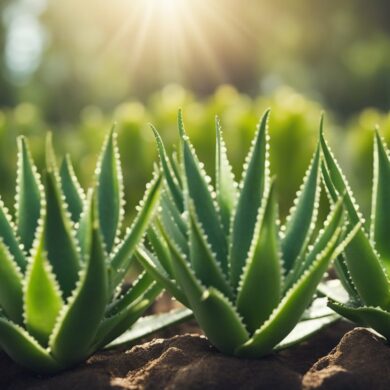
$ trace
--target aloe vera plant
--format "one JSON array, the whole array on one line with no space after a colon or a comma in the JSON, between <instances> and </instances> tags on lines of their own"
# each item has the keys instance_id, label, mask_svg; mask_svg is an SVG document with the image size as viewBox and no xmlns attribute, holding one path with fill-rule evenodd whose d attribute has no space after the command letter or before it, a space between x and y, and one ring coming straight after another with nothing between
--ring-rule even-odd
<instances>
[{"instance_id":1,"label":"aloe vera plant","mask_svg":"<svg viewBox=\"0 0 390 390\"><path fill-rule=\"evenodd\" d=\"M274 178L270 178L268 148L267 111L261 120L245 162L242 178L239 184L234 179L222 135L220 124L216 121L216 157L215 190L200 163L185 131L181 115L179 113L179 126L180 140L179 156L168 157L159 133L154 129L165 183L161 198L161 206L159 216L148 232L148 242L137 250L137 258L147 271L163 284L180 302L192 309L199 324L211 342L222 352L245 357L260 357L271 352L294 328L311 302L317 287L330 263L346 245L354 232L345 237L344 231L342 198L337 201L318 236L314 233L320 190L321 149L318 145L285 225L280 229Z\"/></svg>"},{"instance_id":2,"label":"aloe vera plant","mask_svg":"<svg viewBox=\"0 0 390 390\"><path fill-rule=\"evenodd\" d=\"M356 323L372 328L390 340L390 242L389 237L390 215L390 165L389 150L376 129L374 134L374 157L372 203L371 216L369 220L369 233L363 224L364 219L355 200L346 178L330 149L322 131L320 136L324 159L322 171L329 198L334 201L339 193L346 192L344 201L348 216L351 225L360 222L361 227L344 252L338 259L336 263L339 277L349 295L349 301L341 302L329 298L329 305L334 311Z\"/></svg>"},{"instance_id":3,"label":"aloe vera plant","mask_svg":"<svg viewBox=\"0 0 390 390\"><path fill-rule=\"evenodd\" d=\"M151 181L140 204L138 214L130 228L122 234L123 200L121 170L115 132L111 131L107 137L97 166L94 184L85 195L78 182L69 159L64 160L62 167L58 170L50 136L47 143L45 172L41 178L32 159L26 139L21 136L18 140L18 161L15 217L11 217L4 204L0 204L0 346L15 361L37 373L53 373L73 365L83 360L99 348L111 342L137 320L160 292L162 288L144 272L127 292L121 293L119 288L131 263L136 244L142 237L158 203L161 177L157 175Z\"/></svg>"}]
</instances>

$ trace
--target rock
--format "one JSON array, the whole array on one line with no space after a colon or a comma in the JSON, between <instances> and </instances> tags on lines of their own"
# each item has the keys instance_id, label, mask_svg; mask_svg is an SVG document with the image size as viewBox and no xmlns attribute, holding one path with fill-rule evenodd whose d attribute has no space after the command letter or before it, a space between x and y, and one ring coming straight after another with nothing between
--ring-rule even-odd
<instances>
[{"instance_id":1,"label":"rock","mask_svg":"<svg viewBox=\"0 0 390 390\"><path fill-rule=\"evenodd\" d=\"M303 389L314 389L356 390L365 389L385 390L390 389L390 347L383 338L377 336L365 328L357 328L345 334L338 345L326 356L320 359L306 374L303 379Z\"/></svg>"},{"instance_id":2,"label":"rock","mask_svg":"<svg viewBox=\"0 0 390 390\"><path fill-rule=\"evenodd\" d=\"M262 359L254 360L239 359L221 354L201 335L187 334L166 339L159 338L136 346L126 351L106 351L96 354L84 364L52 377L39 377L31 375L13 363L4 355L0 355L0 389L24 390L37 389L49 390L122 389L287 389L300 389L303 375L320 357L325 355L335 346L346 331L351 329L351 325L344 322L339 322L298 346ZM192 322L189 329L196 330ZM169 331L177 332L177 328ZM164 333L165 338L170 336Z\"/></svg>"}]
</instances>

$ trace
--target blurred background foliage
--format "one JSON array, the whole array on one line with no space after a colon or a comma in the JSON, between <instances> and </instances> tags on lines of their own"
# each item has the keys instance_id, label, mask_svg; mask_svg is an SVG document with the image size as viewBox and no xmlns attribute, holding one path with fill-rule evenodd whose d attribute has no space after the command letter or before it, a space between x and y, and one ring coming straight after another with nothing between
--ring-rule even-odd
<instances>
[{"instance_id":1,"label":"blurred background foliage","mask_svg":"<svg viewBox=\"0 0 390 390\"><path fill-rule=\"evenodd\" d=\"M239 174L244 155L264 108L272 107L270 124L273 172L277 174L282 216L286 213L315 146L321 109L325 109L328 137L350 178L364 209L368 210L372 171L372 130L377 123L381 126L383 135L390 140L390 117L388 113L390 97L390 3L386 0L347 0L341 1L295 0L146 0L0 0L0 189L7 203L11 205L14 190L16 135L29 135L36 160L42 164L43 136L47 130L55 132L55 142L59 152L70 151L83 185L93 171L97 152L108 129L117 121L129 211L140 197L156 158L155 144L148 123L154 123L169 146L177 141L176 117L178 108L183 108L186 126L209 172L213 171L214 128L215 114L220 116L235 172Z\"/></svg>"}]
</instances>

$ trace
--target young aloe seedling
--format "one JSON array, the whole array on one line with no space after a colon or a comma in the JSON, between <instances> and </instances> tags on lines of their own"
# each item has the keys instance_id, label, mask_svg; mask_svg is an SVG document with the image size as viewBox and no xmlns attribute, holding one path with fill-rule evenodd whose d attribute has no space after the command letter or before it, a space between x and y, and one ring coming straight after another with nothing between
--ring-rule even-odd
<instances>
[{"instance_id":1,"label":"young aloe seedling","mask_svg":"<svg viewBox=\"0 0 390 390\"><path fill-rule=\"evenodd\" d=\"M153 178L140 205L138 214L133 224L124 235L120 232L123 213L122 179L115 132L110 132L101 153L96 172L96 183L85 196L75 176L69 158L58 171L49 136L46 154L46 167L42 182L30 154L27 142L22 136L18 140L18 158L17 189L14 222L3 204L0 205L0 345L5 352L18 363L38 373L53 373L80 362L118 336L137 320L162 289L148 275L143 274L127 292L120 294L119 287L131 263L132 255L152 216L159 197L160 177Z\"/></svg>"},{"instance_id":2,"label":"young aloe seedling","mask_svg":"<svg viewBox=\"0 0 390 390\"><path fill-rule=\"evenodd\" d=\"M191 308L199 324L212 343L222 352L245 357L260 357L271 352L294 328L311 302L316 289L331 261L344 248L350 237L340 240L344 233L342 199L334 206L321 232L313 238L317 214L320 185L321 152L318 145L290 214L283 229L279 229L275 184L269 173L267 121L268 115L266 111L261 121L245 162L241 183L237 184L232 174L218 120L216 124L216 158L215 191L184 130L182 119L179 114L180 146L180 163L175 159L168 158L159 134L154 130L157 141L165 183L158 220L148 232L149 244L139 248L136 255L143 266L171 292L181 302Z\"/></svg>"},{"instance_id":3,"label":"young aloe seedling","mask_svg":"<svg viewBox=\"0 0 390 390\"><path fill-rule=\"evenodd\" d=\"M374 158L372 204L369 235L362 225L358 232L344 252L336 262L339 276L350 297L349 302L343 303L330 299L329 306L339 314L361 325L371 327L390 340L390 242L389 238L390 214L390 167L389 152L384 142L376 130L374 136ZM346 179L334 157L321 131L321 147L324 155L323 178L331 200L336 200L339 193L346 192L345 205L351 225L363 220Z\"/></svg>"}]
</instances>

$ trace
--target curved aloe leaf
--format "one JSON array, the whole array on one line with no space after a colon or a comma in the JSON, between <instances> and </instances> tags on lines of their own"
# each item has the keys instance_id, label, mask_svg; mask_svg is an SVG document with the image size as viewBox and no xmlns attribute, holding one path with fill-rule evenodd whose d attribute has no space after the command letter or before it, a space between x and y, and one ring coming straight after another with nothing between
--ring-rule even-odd
<instances>
[{"instance_id":1,"label":"curved aloe leaf","mask_svg":"<svg viewBox=\"0 0 390 390\"><path fill-rule=\"evenodd\" d=\"M199 162L194 150L186 134L182 134L181 137L183 145L183 162L186 180L185 183L186 190L190 198L193 199L196 213L200 222L204 228L213 252L215 252L218 260L226 274L228 265L226 260L227 246L226 237L222 225L218 210L209 190L209 185L207 176Z\"/></svg>"},{"instance_id":2,"label":"curved aloe leaf","mask_svg":"<svg viewBox=\"0 0 390 390\"><path fill-rule=\"evenodd\" d=\"M69 155L66 155L61 165L60 171L60 175L62 186L62 188L69 211L71 215L71 218L74 223L78 222L83 208L84 197L85 197L82 189L75 174L73 166Z\"/></svg>"},{"instance_id":3,"label":"curved aloe leaf","mask_svg":"<svg viewBox=\"0 0 390 390\"><path fill-rule=\"evenodd\" d=\"M147 186L147 190L140 204L140 208L136 218L117 249L114 254L111 261L111 266L113 271L111 285L111 289L113 290L123 278L131 262L136 246L143 236L152 218L159 199L161 176L156 176Z\"/></svg>"},{"instance_id":4,"label":"curved aloe leaf","mask_svg":"<svg viewBox=\"0 0 390 390\"><path fill-rule=\"evenodd\" d=\"M40 189L41 185L39 179L36 168L30 155L27 142L24 137L18 137L18 167L17 178L16 211L16 220L17 230L21 240L26 250L30 250L33 242L35 231L37 227L41 208L41 193Z\"/></svg>"},{"instance_id":5,"label":"curved aloe leaf","mask_svg":"<svg viewBox=\"0 0 390 390\"><path fill-rule=\"evenodd\" d=\"M97 224L94 224L92 231L91 248L90 257L78 286L69 301L60 314L57 324L50 338L49 343L52 353L56 360L68 365L76 363L84 359L88 354L91 345L97 332L98 326L104 316L105 309L108 299L108 283L102 239ZM90 302L94 302L93 306Z\"/></svg>"},{"instance_id":6,"label":"curved aloe leaf","mask_svg":"<svg viewBox=\"0 0 390 390\"><path fill-rule=\"evenodd\" d=\"M320 181L321 154L319 144L314 155L311 163L306 174L302 185L298 192L297 197L294 203L295 205L292 209L285 225L285 235L281 243L281 247L283 255L284 265L287 274L292 269L295 259L299 256L301 251L306 248L314 229L317 216L320 191L319 179Z\"/></svg>"},{"instance_id":7,"label":"curved aloe leaf","mask_svg":"<svg viewBox=\"0 0 390 390\"><path fill-rule=\"evenodd\" d=\"M97 198L99 213L100 225L103 233L104 241L108 251L111 251L115 243L115 239L118 233L123 217L123 200L122 175L116 138L116 134L113 128L108 136L103 149L96 173L97 177Z\"/></svg>"},{"instance_id":8,"label":"curved aloe leaf","mask_svg":"<svg viewBox=\"0 0 390 390\"><path fill-rule=\"evenodd\" d=\"M164 145L159 134L153 125L151 127L156 139L159 154L162 168L164 173L164 176L177 208L183 213L184 207L184 202L182 193L180 187L179 183L177 181L176 176L169 160L166 153Z\"/></svg>"},{"instance_id":9,"label":"curved aloe leaf","mask_svg":"<svg viewBox=\"0 0 390 390\"><path fill-rule=\"evenodd\" d=\"M0 307L12 321L18 324L23 324L23 294L22 285L23 275L20 269L17 265L9 251L2 241L0 239Z\"/></svg>"},{"instance_id":10,"label":"curved aloe leaf","mask_svg":"<svg viewBox=\"0 0 390 390\"><path fill-rule=\"evenodd\" d=\"M51 264L64 296L65 299L70 295L74 288L78 279L79 263L79 254L77 249L75 237L73 237L70 218L67 212L56 176L54 172L50 170L46 175L46 205L45 228L45 245L47 252L47 256Z\"/></svg>"},{"instance_id":11,"label":"curved aloe leaf","mask_svg":"<svg viewBox=\"0 0 390 390\"><path fill-rule=\"evenodd\" d=\"M390 215L390 209L389 205L390 197L390 162L388 153L385 145L378 133L377 130L375 134L374 151L374 184L372 200L371 227L371 239L375 242L375 246L381 257L387 270L387 274L390 275L390 241L389 237Z\"/></svg>"},{"instance_id":12,"label":"curved aloe leaf","mask_svg":"<svg viewBox=\"0 0 390 390\"><path fill-rule=\"evenodd\" d=\"M266 197L266 200L259 212L258 219L247 261L239 286L236 304L238 312L243 316L244 321L250 332L254 332L269 316L280 300L282 291L281 280L282 271L281 266L280 252L278 240L278 230L276 224L278 215L273 181ZM262 285L260 295L258 285Z\"/></svg>"},{"instance_id":13,"label":"curved aloe leaf","mask_svg":"<svg viewBox=\"0 0 390 390\"><path fill-rule=\"evenodd\" d=\"M49 355L48 351L39 345L37 341L30 336L23 328L14 324L3 318L0 318L0 344L3 350L15 361L31 370L43 373L52 373L63 369L63 366Z\"/></svg>"},{"instance_id":14,"label":"curved aloe leaf","mask_svg":"<svg viewBox=\"0 0 390 390\"><path fill-rule=\"evenodd\" d=\"M43 345L47 345L48 340L54 326L63 303L60 289L50 267L44 248L44 235L45 227L40 225L36 241L33 247L33 252L31 262L27 270L24 292L24 302L25 324L28 331L33 336ZM43 306L46 310L41 310Z\"/></svg>"},{"instance_id":15,"label":"curved aloe leaf","mask_svg":"<svg viewBox=\"0 0 390 390\"><path fill-rule=\"evenodd\" d=\"M295 326L299 319L310 302L323 275L328 267L334 253L341 231L340 226L333 235L326 248L318 255L316 260L293 287L289 290L268 320L256 331L251 339L237 349L237 355L244 356L253 357L266 354L272 351L273 347L286 337Z\"/></svg>"},{"instance_id":16,"label":"curved aloe leaf","mask_svg":"<svg viewBox=\"0 0 390 390\"><path fill-rule=\"evenodd\" d=\"M268 165L267 138L267 124L269 113L269 109L263 116L259 124L257 133L245 161L243 177L240 186L240 193L237 206L232 220L231 241L231 246L229 256L231 282L237 289L241 274L241 271L244 266L251 243L252 238L256 223L256 214L252 211L260 208L266 182L269 178Z\"/></svg>"},{"instance_id":17,"label":"curved aloe leaf","mask_svg":"<svg viewBox=\"0 0 390 390\"><path fill-rule=\"evenodd\" d=\"M237 185L234 179L231 166L228 159L227 154L226 146L222 136L222 131L219 119L216 116L216 171L215 175L216 179L216 191L223 225L225 230L225 234L229 234L231 217L237 198Z\"/></svg>"}]
</instances>

